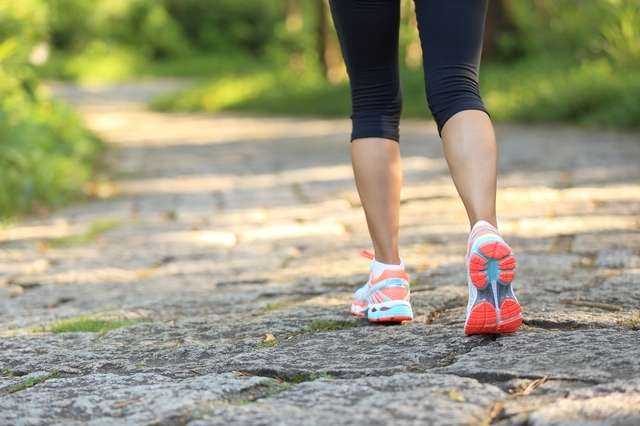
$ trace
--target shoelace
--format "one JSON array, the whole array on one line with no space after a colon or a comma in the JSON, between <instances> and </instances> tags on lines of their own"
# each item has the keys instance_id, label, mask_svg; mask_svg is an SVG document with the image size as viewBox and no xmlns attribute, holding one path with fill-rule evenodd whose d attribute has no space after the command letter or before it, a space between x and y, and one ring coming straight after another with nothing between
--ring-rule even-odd
<instances>
[{"instance_id":1,"label":"shoelace","mask_svg":"<svg viewBox=\"0 0 640 426\"><path fill-rule=\"evenodd\" d=\"M374 260L375 258L375 254L366 250L359 250L359 254L362 256L371 260Z\"/></svg>"}]
</instances>

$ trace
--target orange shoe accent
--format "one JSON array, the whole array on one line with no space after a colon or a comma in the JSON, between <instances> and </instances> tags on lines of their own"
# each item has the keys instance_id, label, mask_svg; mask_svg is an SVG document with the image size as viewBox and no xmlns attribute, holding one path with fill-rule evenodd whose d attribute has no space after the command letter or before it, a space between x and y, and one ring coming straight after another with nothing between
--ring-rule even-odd
<instances>
[{"instance_id":1,"label":"orange shoe accent","mask_svg":"<svg viewBox=\"0 0 640 426\"><path fill-rule=\"evenodd\" d=\"M515 276L515 271L511 270L504 270L500 272L499 276L499 280L507 284L512 282Z\"/></svg>"},{"instance_id":2,"label":"orange shoe accent","mask_svg":"<svg viewBox=\"0 0 640 426\"><path fill-rule=\"evenodd\" d=\"M487 284L488 280L485 273L481 272L479 273L470 274L471 279L473 284L477 287L481 289Z\"/></svg>"},{"instance_id":3,"label":"orange shoe accent","mask_svg":"<svg viewBox=\"0 0 640 426\"><path fill-rule=\"evenodd\" d=\"M367 316L371 322L399 322L413 319L413 314L409 300L410 291L409 287L410 277L403 269L384 269L379 277L374 277L372 272L366 284L355 292L353 302L350 309L352 314L359 316ZM371 260L375 260L375 255L365 250L360 250L361 255Z\"/></svg>"},{"instance_id":4,"label":"orange shoe accent","mask_svg":"<svg viewBox=\"0 0 640 426\"><path fill-rule=\"evenodd\" d=\"M392 300L405 300L405 299L409 293L410 292L406 289L402 287L392 287L388 288L385 288L380 290L381 293L387 297Z\"/></svg>"},{"instance_id":5,"label":"orange shoe accent","mask_svg":"<svg viewBox=\"0 0 640 426\"><path fill-rule=\"evenodd\" d=\"M403 270L385 270L378 278L370 277L369 284L374 285L385 280L392 278L398 278L403 279L409 282L409 275Z\"/></svg>"},{"instance_id":6,"label":"orange shoe accent","mask_svg":"<svg viewBox=\"0 0 640 426\"><path fill-rule=\"evenodd\" d=\"M504 321L500 322L494 333L498 334L503 333L513 333L517 332L522 323L522 317L520 316Z\"/></svg>"},{"instance_id":7,"label":"orange shoe accent","mask_svg":"<svg viewBox=\"0 0 640 426\"><path fill-rule=\"evenodd\" d=\"M484 301L475 306L471 311L465 325L465 334L479 334L492 333L496 329L497 315L496 309L491 303Z\"/></svg>"},{"instance_id":8,"label":"orange shoe accent","mask_svg":"<svg viewBox=\"0 0 640 426\"><path fill-rule=\"evenodd\" d=\"M487 269L486 268L487 263L486 259L485 259L480 256L476 254L474 254L473 256L472 254L469 264L469 271L472 272L476 272Z\"/></svg>"},{"instance_id":9,"label":"orange shoe accent","mask_svg":"<svg viewBox=\"0 0 640 426\"><path fill-rule=\"evenodd\" d=\"M510 299L505 299L500 307L500 315L501 319L494 333L512 333L516 332L522 323L522 308L516 300Z\"/></svg>"},{"instance_id":10,"label":"orange shoe accent","mask_svg":"<svg viewBox=\"0 0 640 426\"><path fill-rule=\"evenodd\" d=\"M477 288L482 289L486 285L488 281L486 273L487 260L480 256L474 253L471 257L469 261L469 274L472 282Z\"/></svg>"},{"instance_id":11,"label":"orange shoe accent","mask_svg":"<svg viewBox=\"0 0 640 426\"><path fill-rule=\"evenodd\" d=\"M493 241L482 244L478 249L481 252L487 257L493 259L501 259L509 255L511 252L510 248L503 243L499 241Z\"/></svg>"},{"instance_id":12,"label":"orange shoe accent","mask_svg":"<svg viewBox=\"0 0 640 426\"><path fill-rule=\"evenodd\" d=\"M518 302L512 299L505 299L500 307L500 314L501 318L509 319L518 315L522 314L522 309Z\"/></svg>"},{"instance_id":13,"label":"orange shoe accent","mask_svg":"<svg viewBox=\"0 0 640 426\"><path fill-rule=\"evenodd\" d=\"M498 262L499 267L502 269L515 269L516 267L516 261L514 256L513 255L509 255L503 259Z\"/></svg>"}]
</instances>

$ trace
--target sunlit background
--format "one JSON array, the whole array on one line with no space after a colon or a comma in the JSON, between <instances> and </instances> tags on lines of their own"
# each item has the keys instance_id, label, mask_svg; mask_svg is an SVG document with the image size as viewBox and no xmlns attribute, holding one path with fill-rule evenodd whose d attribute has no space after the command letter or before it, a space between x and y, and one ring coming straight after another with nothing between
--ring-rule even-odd
<instances>
[{"instance_id":1,"label":"sunlit background","mask_svg":"<svg viewBox=\"0 0 640 426\"><path fill-rule=\"evenodd\" d=\"M36 213L100 188L100 158L103 147L100 141L86 129L74 111L51 97L42 81L65 80L91 85L164 77L189 78L193 87L177 93L161 95L150 100L150 108L162 111L237 111L265 114L347 117L350 112L348 82L326 0L3 0L0 4L0 217L5 219L27 212ZM640 0L490 0L481 76L483 96L493 118L498 121L565 123L626 129L640 126ZM405 93L404 117L428 117L422 81L420 47L411 0L402 0L401 60Z\"/></svg>"}]
</instances>

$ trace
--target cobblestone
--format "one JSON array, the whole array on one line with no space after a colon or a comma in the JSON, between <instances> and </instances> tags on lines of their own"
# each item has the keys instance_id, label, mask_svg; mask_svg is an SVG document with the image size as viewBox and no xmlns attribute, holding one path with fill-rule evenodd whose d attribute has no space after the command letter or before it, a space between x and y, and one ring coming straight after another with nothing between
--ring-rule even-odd
<instances>
[{"instance_id":1,"label":"cobblestone","mask_svg":"<svg viewBox=\"0 0 640 426\"><path fill-rule=\"evenodd\" d=\"M80 109L90 127L111 144L107 159L114 180L103 198L55 211L47 217L27 218L0 231L0 425L233 424L369 424L506 425L635 424L639 422L640 338L640 134L561 127L497 125L500 148L498 204L501 227L519 262L514 287L524 309L524 325L516 335L465 336L462 331L467 293L463 263L468 228L464 211L449 177L434 124L410 120L402 123L404 174L401 217L401 253L413 279L412 300L416 317L412 323L382 327L348 314L351 294L366 280L367 262L356 253L371 246L349 166L348 121L147 112L143 103L153 94L180 87L182 82L159 82L88 89L59 84L52 89ZM142 319L146 322L106 332L42 332L55 321L89 316L107 320ZM332 330L313 330L316 319L349 325ZM14 386L54 372L59 374L18 392ZM532 381L547 377L540 387L523 392ZM262 345L269 334L280 340L270 347Z\"/></svg>"}]
</instances>

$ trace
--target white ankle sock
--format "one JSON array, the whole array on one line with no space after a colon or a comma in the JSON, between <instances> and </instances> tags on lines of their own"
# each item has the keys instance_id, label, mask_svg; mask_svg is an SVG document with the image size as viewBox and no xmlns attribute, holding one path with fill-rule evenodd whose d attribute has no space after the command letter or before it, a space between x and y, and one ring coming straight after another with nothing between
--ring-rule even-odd
<instances>
[{"instance_id":1,"label":"white ankle sock","mask_svg":"<svg viewBox=\"0 0 640 426\"><path fill-rule=\"evenodd\" d=\"M482 226L483 227L487 227L497 231L497 228L492 225L488 222L483 220L480 220L473 226L472 231L477 228Z\"/></svg>"},{"instance_id":2,"label":"white ankle sock","mask_svg":"<svg viewBox=\"0 0 640 426\"><path fill-rule=\"evenodd\" d=\"M376 260L372 260L370 264L370 268L374 278L378 278L382 274L384 270L404 270L404 263L401 257L400 259L400 265L395 265L385 264L380 262Z\"/></svg>"}]
</instances>

